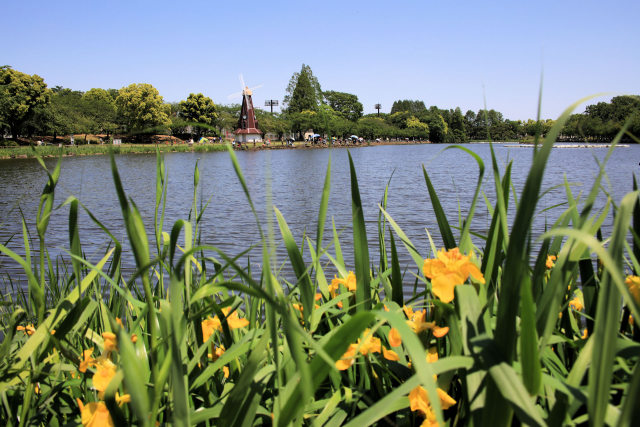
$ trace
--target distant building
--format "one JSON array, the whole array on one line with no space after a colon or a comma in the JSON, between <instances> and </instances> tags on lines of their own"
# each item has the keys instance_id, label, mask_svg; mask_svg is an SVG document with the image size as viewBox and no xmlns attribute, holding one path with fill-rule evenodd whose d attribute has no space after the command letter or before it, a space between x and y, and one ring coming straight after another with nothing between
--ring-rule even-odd
<instances>
[{"instance_id":1,"label":"distant building","mask_svg":"<svg viewBox=\"0 0 640 427\"><path fill-rule=\"evenodd\" d=\"M256 118L251 96L252 92L247 86L243 91L243 101L237 128L234 133L235 133L237 141L242 143L253 142L262 142L262 131L259 130L257 118Z\"/></svg>"}]
</instances>

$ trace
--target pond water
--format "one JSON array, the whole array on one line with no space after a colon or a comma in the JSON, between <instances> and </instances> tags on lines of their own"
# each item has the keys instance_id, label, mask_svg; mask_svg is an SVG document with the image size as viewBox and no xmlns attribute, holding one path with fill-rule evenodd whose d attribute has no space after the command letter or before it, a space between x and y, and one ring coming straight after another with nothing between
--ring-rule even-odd
<instances>
[{"instance_id":1,"label":"pond water","mask_svg":"<svg viewBox=\"0 0 640 427\"><path fill-rule=\"evenodd\" d=\"M429 255L428 230L440 247L439 233L422 172L423 164L429 174L452 225L458 225L458 212L466 215L478 176L478 164L467 152L442 145L424 144L354 148L350 150L357 172L372 260L377 265L377 235L378 205L389 182L388 211L414 243L423 256ZM330 228L332 217L341 233L341 242L349 269L354 269L350 254L351 230L351 193L347 148L260 151L236 153L259 216L266 230L267 220L275 217L267 205L269 190L273 205L279 209L288 223L296 240L300 242L305 231L314 238L320 201L327 165L331 158L331 188L327 223ZM187 218L192 205L194 168L197 160L200 171L200 185L197 192L198 202L209 203L202 220L202 243L217 246L233 256L259 242L258 228L227 152L165 154L165 161L169 176L165 221L165 230L169 231L174 221ZM64 157L55 203L58 207L69 195L74 195L121 241L127 241L112 179L108 156ZM0 242L22 253L21 211L25 217L32 236L36 236L34 223L40 195L48 177L34 159L0 160ZM588 192L598 170L597 160L602 161L608 152L606 147L592 148L553 148L545 174L543 190L554 187L538 204L534 232L540 233L557 218L563 207L548 209L566 200L565 191L561 186L566 176L575 194ZM156 155L117 155L116 160L126 192L139 207L152 243ZM608 179L603 182L603 188L611 194L616 204L632 187L632 175L640 170L640 145L615 147L606 169ZM496 142L494 146L500 169L504 171L507 161L513 161L512 177L516 193L521 191L532 159L532 148L513 147ZM97 261L104 252L107 242L106 236L83 212L80 217L80 236L83 248L90 260ZM47 234L48 245L52 254L62 254L68 246L68 209L64 207L54 211ZM494 200L489 144L464 144L483 159L486 167L484 190L489 200ZM480 198L472 225L474 232L483 233L489 228L490 218L484 201ZM0 261L0 276L21 279L14 265L5 256ZM286 261L286 252L274 221L278 263ZM405 250L400 248L401 265L414 267ZM258 267L261 261L259 250L253 250L250 261ZM46 159L47 166L53 168L56 159ZM612 218L608 218L603 227L611 227ZM325 245L331 235L325 232ZM37 239L33 239L32 247L37 247ZM601 197L596 208L605 201Z\"/></svg>"}]
</instances>

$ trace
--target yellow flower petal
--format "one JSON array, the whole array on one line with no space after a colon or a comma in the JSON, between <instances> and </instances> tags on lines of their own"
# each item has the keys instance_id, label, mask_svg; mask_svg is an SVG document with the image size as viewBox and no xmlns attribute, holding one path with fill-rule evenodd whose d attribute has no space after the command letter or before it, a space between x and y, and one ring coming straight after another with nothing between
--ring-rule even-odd
<instances>
[{"instance_id":1,"label":"yellow flower petal","mask_svg":"<svg viewBox=\"0 0 640 427\"><path fill-rule=\"evenodd\" d=\"M386 349L385 347L382 347L383 357L388 360L393 361L397 361L399 360L399 356L398 355L395 351Z\"/></svg>"},{"instance_id":2,"label":"yellow flower petal","mask_svg":"<svg viewBox=\"0 0 640 427\"><path fill-rule=\"evenodd\" d=\"M575 310L577 311L581 311L584 308L582 303L578 297L576 296L569 302L569 306Z\"/></svg>"},{"instance_id":3,"label":"yellow flower petal","mask_svg":"<svg viewBox=\"0 0 640 427\"><path fill-rule=\"evenodd\" d=\"M117 349L117 338L115 334L111 332L104 332L103 331L102 336L104 340L104 350L107 352L113 351Z\"/></svg>"},{"instance_id":4,"label":"yellow flower petal","mask_svg":"<svg viewBox=\"0 0 640 427\"><path fill-rule=\"evenodd\" d=\"M109 412L104 402L92 402L85 405L77 398L78 405L81 411L81 422L84 427L112 427L114 424Z\"/></svg>"},{"instance_id":5,"label":"yellow flower petal","mask_svg":"<svg viewBox=\"0 0 640 427\"><path fill-rule=\"evenodd\" d=\"M437 361L439 357L438 354L437 347L433 346L429 348L429 349L426 356L426 360L428 363L432 363Z\"/></svg>"},{"instance_id":6,"label":"yellow flower petal","mask_svg":"<svg viewBox=\"0 0 640 427\"><path fill-rule=\"evenodd\" d=\"M93 387L100 392L104 392L112 379L116 373L116 365L107 358L102 357L98 359L96 366L96 372L93 376Z\"/></svg>"},{"instance_id":7,"label":"yellow flower petal","mask_svg":"<svg viewBox=\"0 0 640 427\"><path fill-rule=\"evenodd\" d=\"M625 280L625 284L627 285L629 291L633 297L637 304L640 304L640 277L632 275L628 275Z\"/></svg>"},{"instance_id":8,"label":"yellow flower petal","mask_svg":"<svg viewBox=\"0 0 640 427\"><path fill-rule=\"evenodd\" d=\"M434 326L432 329L432 331L433 335L437 338L441 338L445 336L448 332L449 331L449 327L442 327Z\"/></svg>"},{"instance_id":9,"label":"yellow flower petal","mask_svg":"<svg viewBox=\"0 0 640 427\"><path fill-rule=\"evenodd\" d=\"M441 406L443 410L445 410L456 404L457 402L443 390L441 388L437 388L437 392L440 399Z\"/></svg>"},{"instance_id":10,"label":"yellow flower petal","mask_svg":"<svg viewBox=\"0 0 640 427\"><path fill-rule=\"evenodd\" d=\"M388 338L389 344L393 347L397 347L401 345L402 344L402 340L399 332L396 328L392 328L389 332Z\"/></svg>"}]
</instances>

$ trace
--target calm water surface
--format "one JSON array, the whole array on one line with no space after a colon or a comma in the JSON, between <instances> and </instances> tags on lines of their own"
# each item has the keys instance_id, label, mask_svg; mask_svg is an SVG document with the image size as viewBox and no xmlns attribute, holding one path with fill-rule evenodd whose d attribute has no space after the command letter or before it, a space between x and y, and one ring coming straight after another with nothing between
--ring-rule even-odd
<instances>
[{"instance_id":1,"label":"calm water surface","mask_svg":"<svg viewBox=\"0 0 640 427\"><path fill-rule=\"evenodd\" d=\"M406 146L379 146L350 149L358 176L372 258L376 265L378 204L391 177L388 199L388 211L425 256L430 252L426 229L433 235L439 246L439 234L423 176L422 165L427 169L452 224L457 224L458 209L465 216L479 175L477 164L469 154L457 149L444 150L444 145L410 145ZM268 181L271 189L273 203L282 213L299 243L305 231L314 237L320 200L327 164L331 157L331 190L328 216L342 232L341 242L350 270L355 268L350 260L351 224L351 196L347 149L281 150L236 153L261 220L266 228L267 218L273 218L273 212L267 212ZM259 242L258 228L227 153L173 153L164 156L169 176L165 229L169 232L174 220L188 217L193 195L193 173L197 160L200 172L199 202L211 201L203 216L202 242L217 246L233 255ZM56 207L71 195L76 197L121 241L127 241L112 180L108 156L64 157L56 198ZM39 197L48 177L34 159L0 160L0 241L22 253L20 211L24 212L31 234L36 236L34 223ZM603 160L608 148L554 148L545 173L543 189L554 187L568 180L575 194L588 192L597 172L596 159ZM126 192L139 207L152 242L156 155L118 155L116 160ZM606 168L608 178L603 185L617 203L631 189L632 174L640 171L640 146L616 147ZM521 192L531 161L532 149L494 144L501 171L509 160L513 161L513 180L516 191ZM80 239L90 260L97 261L104 252L108 239L83 212L80 219ZM62 207L53 213L47 235L48 245L53 254L61 254L68 245L68 208ZM537 234L555 220L563 207L543 211L566 200L564 189L559 187L550 191L538 205L535 226ZM490 146L486 144L466 144L486 162L485 189L488 199L493 200L493 179L491 175ZM482 234L488 227L491 219L481 198L471 227ZM12 263L6 258L0 258L0 275L21 279ZM286 259L286 252L274 223L279 263ZM260 251L252 251L251 264L260 265ZM412 262L402 247L401 262L410 267ZM55 160L47 159L48 167L53 168ZM613 221L609 217L604 226L609 228Z\"/></svg>"}]
</instances>

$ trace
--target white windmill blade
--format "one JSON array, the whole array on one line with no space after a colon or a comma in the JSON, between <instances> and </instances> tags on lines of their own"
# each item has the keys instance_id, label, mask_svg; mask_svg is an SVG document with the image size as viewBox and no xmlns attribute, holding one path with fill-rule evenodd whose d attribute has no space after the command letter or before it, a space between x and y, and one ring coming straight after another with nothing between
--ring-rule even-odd
<instances>
[{"instance_id":1,"label":"white windmill blade","mask_svg":"<svg viewBox=\"0 0 640 427\"><path fill-rule=\"evenodd\" d=\"M264 86L263 84L259 84L259 85L249 88L249 90L254 91L256 89L260 88Z\"/></svg>"},{"instance_id":2,"label":"white windmill blade","mask_svg":"<svg viewBox=\"0 0 640 427\"><path fill-rule=\"evenodd\" d=\"M243 95L243 91L239 92L237 92L232 94L227 97L229 100L240 97Z\"/></svg>"},{"instance_id":3,"label":"white windmill blade","mask_svg":"<svg viewBox=\"0 0 640 427\"><path fill-rule=\"evenodd\" d=\"M239 77L239 78L241 85L241 89L244 90L246 86L243 78L243 76L240 72Z\"/></svg>"}]
</instances>

